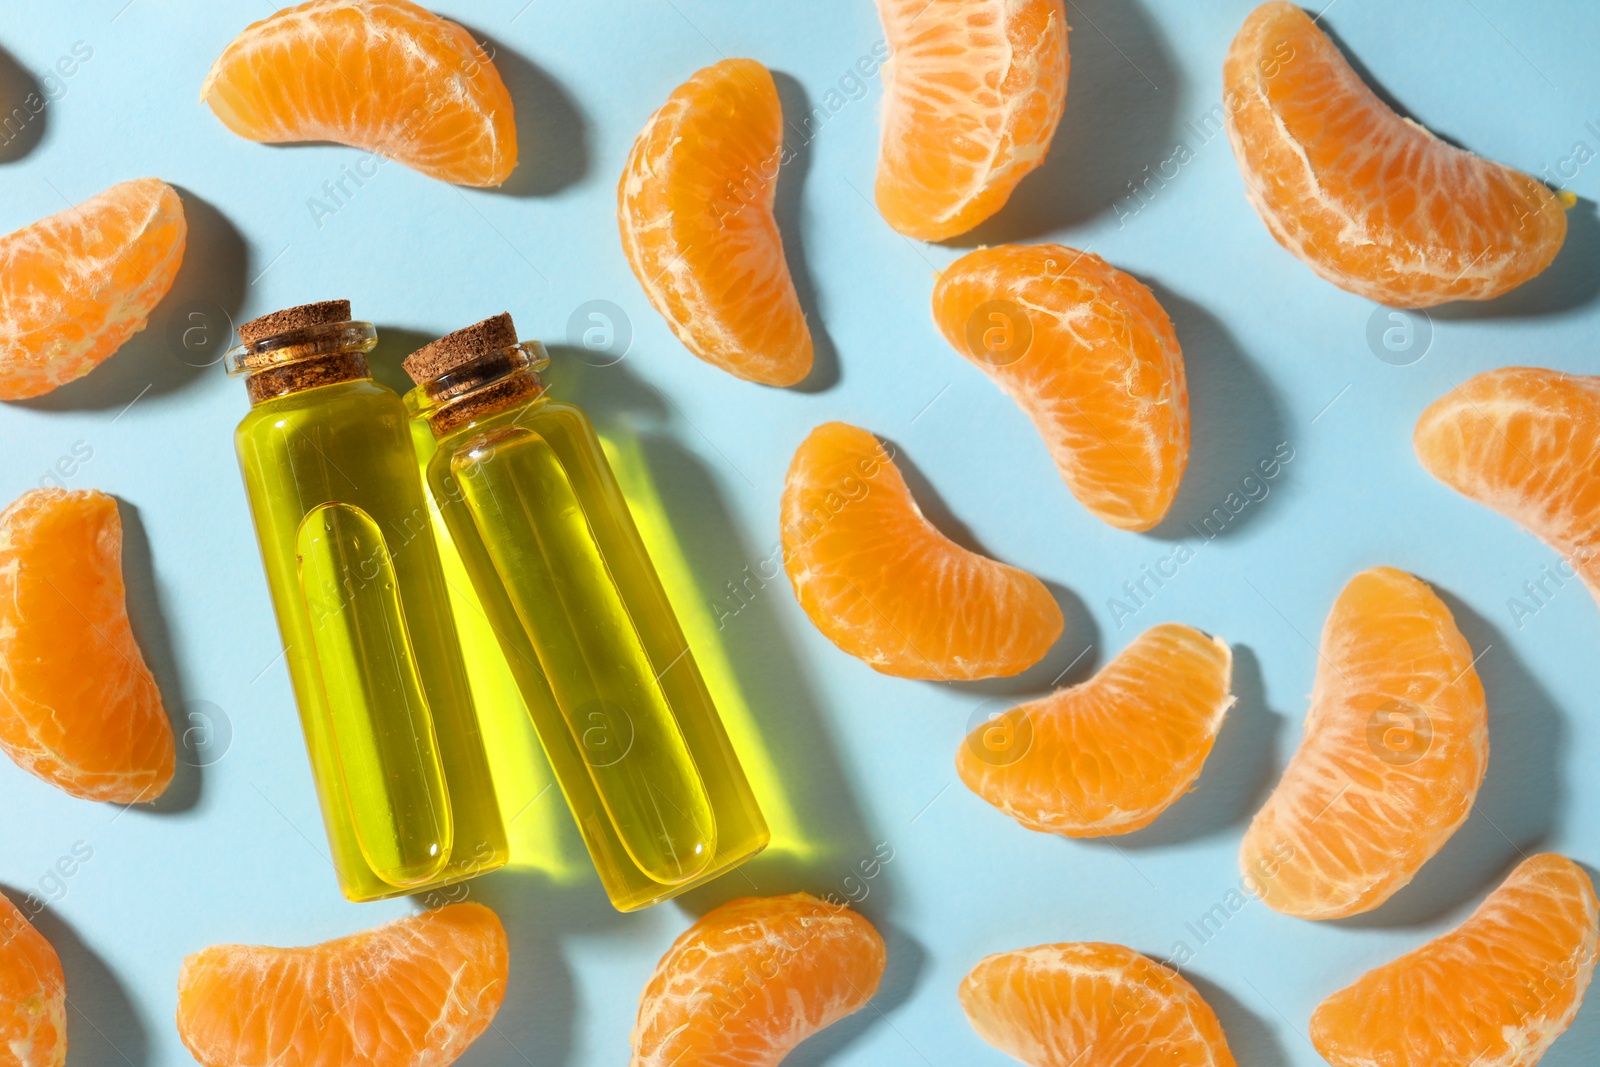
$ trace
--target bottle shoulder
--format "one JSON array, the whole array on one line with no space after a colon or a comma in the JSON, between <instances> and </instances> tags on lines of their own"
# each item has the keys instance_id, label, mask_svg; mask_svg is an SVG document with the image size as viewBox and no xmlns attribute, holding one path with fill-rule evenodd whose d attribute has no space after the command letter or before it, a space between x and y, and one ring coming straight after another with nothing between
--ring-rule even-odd
<instances>
[{"instance_id":1,"label":"bottle shoulder","mask_svg":"<svg viewBox=\"0 0 1600 1067\"><path fill-rule=\"evenodd\" d=\"M385 424L399 419L398 425L405 425L406 417L403 401L393 390L369 378L364 378L320 386L268 400L251 407L238 424L235 433L236 441L243 442L265 429L279 430L315 422L332 427L347 427L362 423Z\"/></svg>"},{"instance_id":2,"label":"bottle shoulder","mask_svg":"<svg viewBox=\"0 0 1600 1067\"><path fill-rule=\"evenodd\" d=\"M437 441L438 454L454 454L483 440L510 430L518 430L544 435L554 432L561 436L596 437L592 423L582 408L568 402L541 398L531 403L509 408L459 428Z\"/></svg>"}]
</instances>

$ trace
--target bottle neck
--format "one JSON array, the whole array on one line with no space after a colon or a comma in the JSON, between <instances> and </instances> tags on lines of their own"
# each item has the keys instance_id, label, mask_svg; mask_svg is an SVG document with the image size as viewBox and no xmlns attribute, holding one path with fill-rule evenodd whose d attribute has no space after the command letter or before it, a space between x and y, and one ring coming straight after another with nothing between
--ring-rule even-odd
<instances>
[{"instance_id":1,"label":"bottle neck","mask_svg":"<svg viewBox=\"0 0 1600 1067\"><path fill-rule=\"evenodd\" d=\"M541 401L548 389L540 373L548 363L548 355L541 343L533 340L485 354L442 375L420 384L406 395L406 404L412 416L425 419L437 440L479 424L504 412Z\"/></svg>"},{"instance_id":2,"label":"bottle neck","mask_svg":"<svg viewBox=\"0 0 1600 1067\"><path fill-rule=\"evenodd\" d=\"M252 406L317 387L370 377L367 355L376 344L376 330L370 322L351 321L312 326L279 334L237 347L227 354L229 375L243 376Z\"/></svg>"}]
</instances>

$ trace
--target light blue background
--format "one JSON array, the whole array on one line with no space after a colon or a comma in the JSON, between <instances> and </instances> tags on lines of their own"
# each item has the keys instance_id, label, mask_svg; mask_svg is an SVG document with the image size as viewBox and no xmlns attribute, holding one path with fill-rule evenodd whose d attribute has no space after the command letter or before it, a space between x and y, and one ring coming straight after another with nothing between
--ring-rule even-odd
<instances>
[{"instance_id":1,"label":"light blue background","mask_svg":"<svg viewBox=\"0 0 1600 1067\"><path fill-rule=\"evenodd\" d=\"M210 63L232 37L273 5L127 0L45 5L7 0L0 33L7 96L83 41L94 51L20 143L0 150L0 232L21 226L125 179L155 174L183 190L192 233L180 282L148 329L87 379L40 401L0 406L0 498L29 489L76 446L93 454L66 482L117 494L129 523L128 574L137 631L175 717L196 700L223 708L234 732L226 757L180 779L160 812L86 804L0 763L0 883L57 897L37 920L66 964L74 1065L187 1063L172 1023L180 958L212 942L308 944L407 913L407 901L351 906L336 892L231 445L246 397L218 368L188 369L160 336L167 315L206 300L242 319L301 301L345 295L394 339L387 352L508 308L526 336L563 341L569 314L588 299L613 300L632 318L633 350L618 367L583 373L579 392L603 421L630 417L667 443L663 490L707 597L776 547L778 497L791 452L814 424L844 418L897 442L926 508L944 528L1059 587L1069 628L1046 664L1019 681L949 687L886 678L838 651L811 626L780 579L727 625L728 646L820 852L808 862L759 861L746 871L761 892L835 891L880 841L895 851L861 907L889 939L890 969L874 1005L792 1056L793 1064L1002 1064L961 1017L956 983L984 954L1053 940L1111 939L1159 956L1185 942L1197 952L1188 972L1219 1013L1239 1062L1256 1067L1319 1065L1304 1030L1321 997L1460 920L1522 854L1550 848L1600 864L1600 611L1576 581L1519 626L1507 602L1557 557L1525 532L1435 483L1414 461L1409 433L1424 405L1472 373L1515 362L1590 372L1600 318L1600 162L1558 173L1578 142L1600 151L1600 6L1511 0L1339 0L1325 20L1384 89L1427 125L1481 153L1557 180L1582 196L1566 249L1547 276L1494 305L1435 312L1431 350L1409 367L1376 359L1365 338L1374 306L1321 281L1272 241L1247 202L1225 138L1203 143L1189 129L1221 99L1220 63L1248 0L1075 0L1070 93L1051 157L995 220L959 243L1054 240L1092 249L1155 287L1183 341L1193 394L1194 456L1171 523L1150 537L1116 532L1091 517L1066 492L1028 420L938 337L927 309L933 274L961 251L899 237L871 207L879 83L832 113L781 181L783 224L825 363L820 389L779 391L739 382L686 354L645 301L621 254L614 218L616 176L643 120L693 70L727 56L754 56L779 73L790 118L823 99L882 35L870 2L452 0L439 9L493 42L518 108L522 158L514 195L457 189L391 164L319 228L306 202L359 153L334 146L267 148L233 137L196 98ZM1347 578L1377 563L1411 570L1444 594L1475 650L1490 703L1493 757L1473 816L1410 888L1360 921L1312 925L1249 904L1202 947L1186 928L1238 885L1238 837L1298 739L1324 614ZM1068 677L1080 681L1147 624L1193 623L1234 644L1238 701L1196 790L1148 831L1109 843L1072 842L1023 831L956 783L951 759L969 721L987 702L1040 692L1088 647ZM696 911L751 889L735 876L690 899L626 918L610 912L595 882L558 888L529 873L499 873L473 885L510 928L514 971L504 1009L462 1064L612 1065L625 1062L637 995L660 954ZM1119 627L1108 602L1283 442L1295 453L1269 494ZM1600 995L1544 1062L1587 1067L1600 1055ZM1113 205L1183 140L1194 156L1136 217ZM80 840L94 856L58 889L47 873Z\"/></svg>"}]
</instances>

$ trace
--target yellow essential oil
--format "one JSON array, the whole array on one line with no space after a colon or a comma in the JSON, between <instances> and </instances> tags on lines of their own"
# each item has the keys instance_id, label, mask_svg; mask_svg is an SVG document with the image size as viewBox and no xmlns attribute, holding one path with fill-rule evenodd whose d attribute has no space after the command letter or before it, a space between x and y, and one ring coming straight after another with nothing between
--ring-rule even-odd
<instances>
[{"instance_id":1,"label":"yellow essential oil","mask_svg":"<svg viewBox=\"0 0 1600 1067\"><path fill-rule=\"evenodd\" d=\"M236 430L235 439L338 879L348 899L366 901L437 887L495 869L506 862L508 849L412 450L406 409L397 394L369 378L365 356L377 340L372 324L350 321L348 302L337 301L281 311L240 327L244 344L230 353L230 372L244 375L253 406Z\"/></svg>"},{"instance_id":2,"label":"yellow essential oil","mask_svg":"<svg viewBox=\"0 0 1600 1067\"><path fill-rule=\"evenodd\" d=\"M518 345L509 316L500 316L442 339L408 358L405 369L420 383L406 398L412 414L427 421L439 445L427 469L428 484L495 632L589 851L613 904L624 912L651 905L718 876L760 851L769 839L768 829L589 419L576 406L547 400L539 371L548 361L541 344Z\"/></svg>"},{"instance_id":3,"label":"yellow essential oil","mask_svg":"<svg viewBox=\"0 0 1600 1067\"><path fill-rule=\"evenodd\" d=\"M452 614L475 706L495 712L478 716L510 851L506 868L536 871L558 885L572 885L592 877L593 867L568 815L518 684L505 659L496 636L431 494L427 493L433 532L451 601ZM412 441L421 480L436 449L434 436L424 420L411 420Z\"/></svg>"}]
</instances>

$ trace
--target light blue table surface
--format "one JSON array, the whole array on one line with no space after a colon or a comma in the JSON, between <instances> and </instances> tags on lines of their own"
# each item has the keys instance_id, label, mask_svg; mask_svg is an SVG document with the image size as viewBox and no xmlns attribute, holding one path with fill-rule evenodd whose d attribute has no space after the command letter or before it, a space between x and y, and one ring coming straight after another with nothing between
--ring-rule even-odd
<instances>
[{"instance_id":1,"label":"light blue table surface","mask_svg":"<svg viewBox=\"0 0 1600 1067\"><path fill-rule=\"evenodd\" d=\"M63 956L73 1065L188 1063L172 1023L181 957L213 942L309 944L408 913L409 901L352 906L337 894L230 439L247 398L217 367L189 368L165 335L177 314L215 303L239 321L289 304L343 295L392 337L385 356L499 310L512 310L524 336L564 343L571 314L591 299L619 304L632 324L632 350L617 366L595 370L557 352L556 388L589 404L601 423L642 433L706 606L775 550L781 481L794 448L814 424L842 418L893 440L916 471L924 508L948 531L1051 582L1069 623L1046 663L1021 680L944 686L886 678L839 651L813 628L780 577L725 625L726 649L810 847L780 850L680 903L625 917L611 911L592 877L553 879L534 867L494 874L471 887L508 925L514 965L505 1007L461 1064L614 1065L625 1062L638 992L671 939L712 904L752 891L868 892L860 907L888 938L889 971L873 1005L791 1056L791 1064L1003 1064L960 1015L956 983L984 954L1056 940L1115 940L1160 957L1181 952L1247 1067L1320 1065L1304 1033L1321 997L1460 921L1522 855L1549 848L1600 865L1600 610L1575 580L1531 615L1510 604L1557 556L1510 522L1450 492L1418 467L1409 434L1424 405L1473 373L1511 363L1593 371L1600 263L1600 148L1600 6L1584 0L1338 0L1325 21L1390 95L1433 130L1578 193L1567 247L1548 274L1499 302L1414 319L1427 351L1380 360L1367 341L1375 306L1325 283L1274 243L1248 204L1226 139L1194 132L1220 99L1221 60L1249 0L1074 0L1070 92L1051 156L996 219L952 247L925 245L891 232L871 206L880 84L852 84L850 70L882 37L869 0L449 1L440 10L491 42L518 109L522 159L512 194L458 189L390 164L330 215L307 204L361 154L335 146L268 148L231 136L197 98L210 63L235 34L273 5L160 0L3 4L0 90L45 89L52 102L0 156L0 232L16 228L128 178L155 174L181 189L192 231L183 272L151 326L90 377L39 401L0 406L0 496L9 501L68 459L64 484L115 493L128 523L127 573L137 633L175 719L220 708L232 740L181 775L157 812L79 802L0 761L0 884L49 901L36 922ZM1309 924L1249 903L1202 941L1192 925L1236 888L1239 836L1299 738L1322 620L1351 575L1379 563L1415 572L1443 594L1476 652L1490 707L1493 756L1473 815L1412 886L1352 923ZM1087 246L1152 285L1174 320L1190 371L1195 450L1172 523L1150 537L1112 531L1071 499L1025 416L935 332L927 306L934 274L973 243L1016 240ZM643 120L692 71L726 56L754 56L778 73L789 116L824 107L808 145L781 177L782 220L825 364L818 389L778 391L740 382L689 356L646 302L621 253L614 217L616 176ZM952 755L975 713L1097 668L1145 626L1170 619L1223 635L1235 648L1238 699L1196 789L1149 830L1111 843L1073 842L1023 831L956 782ZM1267 494L1209 544L1184 533L1281 445L1294 453ZM1600 1056L1600 994L1543 1062L1549 1067L1590 1067ZM1188 537L1194 556L1130 617L1111 601ZM1124 198L1184 144L1188 158L1144 205ZM869 882L846 882L879 847L895 857ZM68 79L44 76L76 49L93 52ZM93 851L67 878L52 871L75 848Z\"/></svg>"}]
</instances>

